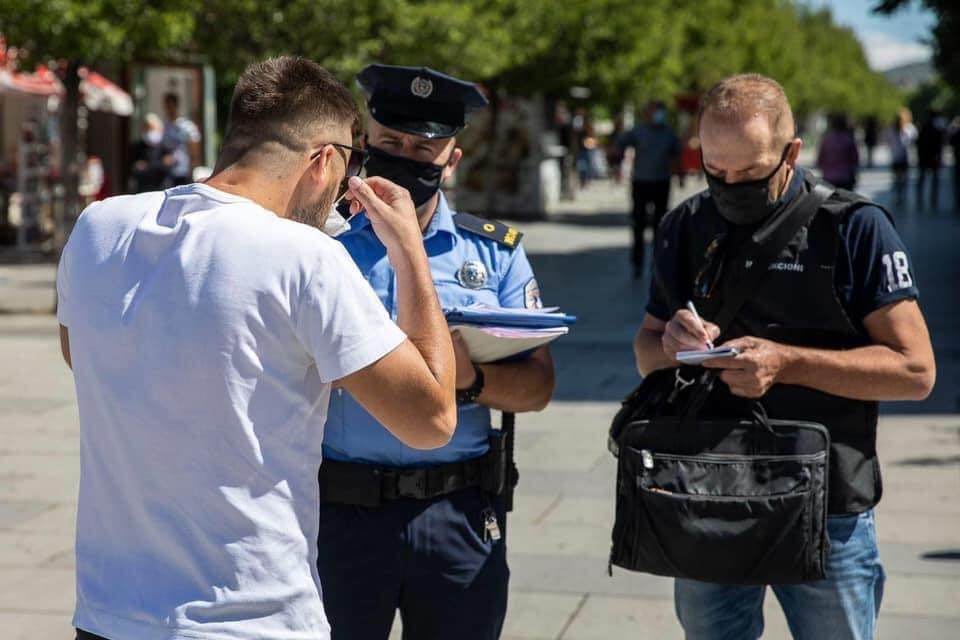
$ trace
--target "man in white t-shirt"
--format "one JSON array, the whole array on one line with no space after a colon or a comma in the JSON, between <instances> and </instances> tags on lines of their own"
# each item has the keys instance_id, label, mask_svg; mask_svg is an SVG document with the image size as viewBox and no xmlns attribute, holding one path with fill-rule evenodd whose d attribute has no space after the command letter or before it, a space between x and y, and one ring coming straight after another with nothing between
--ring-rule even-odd
<instances>
[{"instance_id":1,"label":"man in white t-shirt","mask_svg":"<svg viewBox=\"0 0 960 640\"><path fill-rule=\"evenodd\" d=\"M62 352L74 371L81 424L81 474L76 545L77 603L74 624L79 638L136 639L327 639L329 635L316 568L318 507L317 470L331 384L340 384L404 443L422 449L447 443L456 421L453 348L432 281L413 205L406 191L383 179L358 179L364 153L349 146L357 112L350 92L323 68L303 59L283 57L250 66L237 83L221 157L211 180L162 191L107 199L84 210L65 248L58 275ZM341 245L320 231L343 183L355 209L365 209L395 268L400 307L395 326Z\"/></svg>"}]
</instances>

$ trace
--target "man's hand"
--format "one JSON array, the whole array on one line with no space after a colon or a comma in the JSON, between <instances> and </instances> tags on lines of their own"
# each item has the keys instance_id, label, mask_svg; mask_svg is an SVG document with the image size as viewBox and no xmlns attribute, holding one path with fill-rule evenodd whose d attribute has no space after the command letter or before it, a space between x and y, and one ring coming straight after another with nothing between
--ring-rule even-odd
<instances>
[{"instance_id":1,"label":"man's hand","mask_svg":"<svg viewBox=\"0 0 960 640\"><path fill-rule=\"evenodd\" d=\"M351 177L348 182L348 193L346 197L351 201L351 214L364 210L377 236L391 254L412 246L422 247L422 234L417 217L415 208L408 191L390 181L380 177L372 177L362 180L357 177Z\"/></svg>"},{"instance_id":2,"label":"man's hand","mask_svg":"<svg viewBox=\"0 0 960 640\"><path fill-rule=\"evenodd\" d=\"M702 365L707 368L722 369L720 379L727 384L733 395L749 398L761 398L778 381L778 377L789 363L789 348L776 342L749 336L745 336L724 343L722 347L736 347L740 352L739 356L706 360Z\"/></svg>"},{"instance_id":3,"label":"man's hand","mask_svg":"<svg viewBox=\"0 0 960 640\"><path fill-rule=\"evenodd\" d=\"M720 335L720 328L711 322L703 321L703 329L690 311L686 309L680 309L665 326L661 339L663 350L668 357L675 360L677 352L688 350L702 350L708 348L706 343L715 341Z\"/></svg>"},{"instance_id":4,"label":"man's hand","mask_svg":"<svg viewBox=\"0 0 960 640\"><path fill-rule=\"evenodd\" d=\"M367 369L378 369L365 377L352 374L343 384L365 409L408 445L423 448L440 446L449 441L456 424L455 379L456 369L449 329L438 300L414 207L408 192L391 182L375 176L364 181L352 176L348 182L353 210L359 207L365 210L377 236L386 248L397 279L397 324L407 335L410 341ZM365 396L357 394L359 388Z\"/></svg>"},{"instance_id":5,"label":"man's hand","mask_svg":"<svg viewBox=\"0 0 960 640\"><path fill-rule=\"evenodd\" d=\"M456 381L455 385L457 389L467 389L473 385L476 380L476 374L466 343L458 331L451 332L456 362Z\"/></svg>"}]
</instances>

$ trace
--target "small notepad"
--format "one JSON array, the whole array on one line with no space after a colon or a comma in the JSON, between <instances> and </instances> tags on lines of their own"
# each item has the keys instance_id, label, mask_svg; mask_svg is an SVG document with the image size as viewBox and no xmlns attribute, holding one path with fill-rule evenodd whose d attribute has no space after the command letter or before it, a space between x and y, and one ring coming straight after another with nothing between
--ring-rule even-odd
<instances>
[{"instance_id":1,"label":"small notepad","mask_svg":"<svg viewBox=\"0 0 960 640\"><path fill-rule=\"evenodd\" d=\"M723 357L733 357L739 354L739 350L733 347L719 347L714 349L687 351L681 351L676 354L676 359L680 362L686 364L700 364L706 360Z\"/></svg>"}]
</instances>

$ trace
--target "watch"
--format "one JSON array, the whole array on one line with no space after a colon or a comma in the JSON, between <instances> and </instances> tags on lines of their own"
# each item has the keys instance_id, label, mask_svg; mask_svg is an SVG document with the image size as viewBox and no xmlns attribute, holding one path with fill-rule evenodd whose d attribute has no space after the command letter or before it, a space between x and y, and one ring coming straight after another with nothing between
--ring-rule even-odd
<instances>
[{"instance_id":1,"label":"watch","mask_svg":"<svg viewBox=\"0 0 960 640\"><path fill-rule=\"evenodd\" d=\"M475 402L482 392L484 387L485 380L483 371L475 362L473 366L475 374L475 380L471 386L465 389L456 389L456 400L458 404L465 404Z\"/></svg>"}]
</instances>

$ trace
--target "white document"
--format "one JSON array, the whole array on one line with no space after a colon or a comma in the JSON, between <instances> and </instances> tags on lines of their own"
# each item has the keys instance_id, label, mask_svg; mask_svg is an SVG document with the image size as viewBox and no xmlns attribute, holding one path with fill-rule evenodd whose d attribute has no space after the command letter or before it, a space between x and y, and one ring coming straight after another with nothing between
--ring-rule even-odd
<instances>
[{"instance_id":1,"label":"white document","mask_svg":"<svg viewBox=\"0 0 960 640\"><path fill-rule=\"evenodd\" d=\"M459 331L467 345L472 361L478 363L486 363L493 362L540 347L568 333L568 327L560 327L532 329L508 327L465 325L452 324L449 329Z\"/></svg>"},{"instance_id":2,"label":"white document","mask_svg":"<svg viewBox=\"0 0 960 640\"><path fill-rule=\"evenodd\" d=\"M719 347L712 349L705 350L683 351L677 352L676 359L680 362L686 364L700 364L707 360L723 357L734 357L740 353L735 347Z\"/></svg>"}]
</instances>

